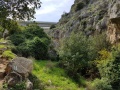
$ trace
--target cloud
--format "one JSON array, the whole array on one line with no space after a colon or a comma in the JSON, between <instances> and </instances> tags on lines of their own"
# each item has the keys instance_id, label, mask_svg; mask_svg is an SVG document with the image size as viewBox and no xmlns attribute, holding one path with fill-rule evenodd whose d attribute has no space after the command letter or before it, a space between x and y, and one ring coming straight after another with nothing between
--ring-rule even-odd
<instances>
[{"instance_id":1,"label":"cloud","mask_svg":"<svg viewBox=\"0 0 120 90\"><path fill-rule=\"evenodd\" d=\"M55 20L54 17L58 18L56 20L57 22L60 17L62 13L63 14L64 11L69 12L70 8L74 1L75 0L41 0L42 4L40 9L38 10L36 10L36 16L35 14L36 20L42 20L42 21L44 20L40 17L44 17L44 19L49 21L52 20L50 17L51 17L51 14L54 21Z\"/></svg>"}]
</instances>

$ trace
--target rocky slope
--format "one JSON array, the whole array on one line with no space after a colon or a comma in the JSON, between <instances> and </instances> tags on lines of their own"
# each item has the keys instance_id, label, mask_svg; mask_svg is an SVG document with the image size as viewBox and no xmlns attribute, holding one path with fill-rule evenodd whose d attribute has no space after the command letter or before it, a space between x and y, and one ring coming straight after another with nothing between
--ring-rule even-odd
<instances>
[{"instance_id":1,"label":"rocky slope","mask_svg":"<svg viewBox=\"0 0 120 90\"><path fill-rule=\"evenodd\" d=\"M119 40L120 36L120 0L75 0L73 5L72 5L71 9L69 13L64 13L56 26L56 28L52 29L50 33L53 38L54 41L56 46L60 45L59 44L59 40L64 37L68 37L72 31L78 32L81 31L85 33L87 35L91 35L103 32L105 31L105 32L107 31L108 40L112 43L114 43Z\"/></svg>"}]
</instances>

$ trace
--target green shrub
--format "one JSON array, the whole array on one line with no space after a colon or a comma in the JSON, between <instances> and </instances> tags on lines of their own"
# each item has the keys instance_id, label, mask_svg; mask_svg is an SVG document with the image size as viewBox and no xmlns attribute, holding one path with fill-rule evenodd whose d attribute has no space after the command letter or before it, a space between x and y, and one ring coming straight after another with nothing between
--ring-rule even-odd
<instances>
[{"instance_id":1,"label":"green shrub","mask_svg":"<svg viewBox=\"0 0 120 90\"><path fill-rule=\"evenodd\" d=\"M33 89L35 90L39 89L37 90L44 90L44 85L41 83L43 82L39 80L35 75L31 74L29 76L30 81L33 83Z\"/></svg>"},{"instance_id":2,"label":"green shrub","mask_svg":"<svg viewBox=\"0 0 120 90\"><path fill-rule=\"evenodd\" d=\"M17 84L10 88L9 90L26 90L26 86L25 82L21 82Z\"/></svg>"},{"instance_id":3,"label":"green shrub","mask_svg":"<svg viewBox=\"0 0 120 90\"><path fill-rule=\"evenodd\" d=\"M33 40L27 40L27 41L23 43L16 47L18 48L15 50L16 53L21 55L25 57L29 57L30 56L35 57L33 58L40 60L38 59L43 59L47 58L47 55L48 49L47 45L44 44L39 37L34 37Z\"/></svg>"},{"instance_id":4,"label":"green shrub","mask_svg":"<svg viewBox=\"0 0 120 90\"><path fill-rule=\"evenodd\" d=\"M83 2L81 2L77 4L75 10L76 11L78 11L82 9L85 5Z\"/></svg>"},{"instance_id":5,"label":"green shrub","mask_svg":"<svg viewBox=\"0 0 120 90\"><path fill-rule=\"evenodd\" d=\"M97 65L98 68L101 76L103 78L107 78L109 83L111 84L113 89L118 90L119 90L120 86L120 81L119 83L120 80L119 76L120 78L120 55L119 57L120 53L120 46L116 47L111 51L113 52L108 52L110 53L106 56L108 57L106 57L105 53L99 53L103 55L100 55Z\"/></svg>"},{"instance_id":6,"label":"green shrub","mask_svg":"<svg viewBox=\"0 0 120 90\"><path fill-rule=\"evenodd\" d=\"M32 41L28 42L28 46L30 50L31 54L31 56L35 57L37 59L44 59L48 56L47 55L48 50L47 52L48 49L46 45L42 42L41 43L41 39L37 37L35 37Z\"/></svg>"},{"instance_id":7,"label":"green shrub","mask_svg":"<svg viewBox=\"0 0 120 90\"><path fill-rule=\"evenodd\" d=\"M7 47L4 45L0 45L0 49L5 48Z\"/></svg>"},{"instance_id":8,"label":"green shrub","mask_svg":"<svg viewBox=\"0 0 120 90\"><path fill-rule=\"evenodd\" d=\"M87 54L88 50L88 44L86 36L84 36L84 35L80 33L76 34L72 33L72 35L68 38L64 39L62 42L62 44L60 48L59 53L61 61L66 68L66 70L68 74L69 75L76 78L77 79L76 75L79 73L82 73L83 70L85 72L84 68L85 69L87 67L88 63L88 52Z\"/></svg>"},{"instance_id":9,"label":"green shrub","mask_svg":"<svg viewBox=\"0 0 120 90\"><path fill-rule=\"evenodd\" d=\"M16 33L10 36L10 38L9 38L15 46L16 47L12 49L13 52L18 54L18 55L27 57L31 56L37 59L44 59L48 57L47 54L49 46L50 42L51 43L49 38L45 32L44 32L42 28L41 28L35 24L31 24L33 25L29 25L24 28L25 30L22 31L18 33Z\"/></svg>"},{"instance_id":10,"label":"green shrub","mask_svg":"<svg viewBox=\"0 0 120 90\"><path fill-rule=\"evenodd\" d=\"M16 55L9 50L3 52L2 57L10 59L12 59L16 57Z\"/></svg>"},{"instance_id":11,"label":"green shrub","mask_svg":"<svg viewBox=\"0 0 120 90\"><path fill-rule=\"evenodd\" d=\"M106 42L106 34L105 33L101 33L103 34L96 35L89 37L89 52L90 50L89 54L89 58L90 60L94 60L99 57L99 51L104 50L102 49L106 49L106 50L110 49L110 44L107 40Z\"/></svg>"},{"instance_id":12,"label":"green shrub","mask_svg":"<svg viewBox=\"0 0 120 90\"><path fill-rule=\"evenodd\" d=\"M16 34L11 35L9 38L15 46L17 46L25 41L25 37L24 34L18 33L14 33Z\"/></svg>"},{"instance_id":13,"label":"green shrub","mask_svg":"<svg viewBox=\"0 0 120 90\"><path fill-rule=\"evenodd\" d=\"M95 88L92 90L113 90L111 85L109 85L111 84L107 82L109 81L105 78L101 78L103 79L96 79L93 81L94 85L93 87Z\"/></svg>"},{"instance_id":14,"label":"green shrub","mask_svg":"<svg viewBox=\"0 0 120 90\"><path fill-rule=\"evenodd\" d=\"M51 29L56 28L56 26L55 25L51 25L50 28Z\"/></svg>"},{"instance_id":15,"label":"green shrub","mask_svg":"<svg viewBox=\"0 0 120 90\"><path fill-rule=\"evenodd\" d=\"M27 39L33 39L34 37L45 38L43 37L48 38L48 36L47 35L42 28L35 24L31 24L27 26L23 32L23 33Z\"/></svg>"},{"instance_id":16,"label":"green shrub","mask_svg":"<svg viewBox=\"0 0 120 90\"><path fill-rule=\"evenodd\" d=\"M9 30L9 33L10 35L16 33L16 32L20 32L21 30L20 26L19 25L16 21L9 19L7 20L3 20L2 23L2 27L5 29Z\"/></svg>"}]
</instances>

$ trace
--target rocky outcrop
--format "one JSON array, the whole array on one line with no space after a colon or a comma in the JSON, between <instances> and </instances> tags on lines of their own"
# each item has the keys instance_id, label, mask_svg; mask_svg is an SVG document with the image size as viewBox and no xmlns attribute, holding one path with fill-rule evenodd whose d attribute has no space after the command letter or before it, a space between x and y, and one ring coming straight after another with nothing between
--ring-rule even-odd
<instances>
[{"instance_id":1,"label":"rocky outcrop","mask_svg":"<svg viewBox=\"0 0 120 90\"><path fill-rule=\"evenodd\" d=\"M110 19L116 18L120 17L120 0L75 0L74 4L73 4L69 13L64 13L56 26L56 28L51 30L50 33L50 34L53 38L54 43L57 43L57 45L60 39L65 37L69 37L69 36L72 31L76 32L80 32L81 31L87 35L87 36L96 34L97 33L106 32L108 27L109 26L111 25L109 21L110 21Z\"/></svg>"},{"instance_id":2,"label":"rocky outcrop","mask_svg":"<svg viewBox=\"0 0 120 90\"><path fill-rule=\"evenodd\" d=\"M27 87L28 88L32 88L32 84L28 79L28 77L31 72L33 68L33 64L32 60L27 59L27 58L22 57L18 57L14 59L10 62L8 64L5 70L6 75L5 80L5 82L9 85L7 86L12 87L18 83L23 82L21 81L26 81ZM29 89L27 90L31 90L33 89Z\"/></svg>"},{"instance_id":3,"label":"rocky outcrop","mask_svg":"<svg viewBox=\"0 0 120 90\"><path fill-rule=\"evenodd\" d=\"M107 32L107 38L110 42L112 44L120 42L120 0L113 0L109 7L109 17L110 15L109 20Z\"/></svg>"}]
</instances>

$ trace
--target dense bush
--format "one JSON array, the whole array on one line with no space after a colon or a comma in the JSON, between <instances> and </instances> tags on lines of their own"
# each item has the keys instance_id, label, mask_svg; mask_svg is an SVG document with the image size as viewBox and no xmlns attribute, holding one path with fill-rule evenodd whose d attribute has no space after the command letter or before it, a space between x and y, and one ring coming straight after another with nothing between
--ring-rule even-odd
<instances>
[{"instance_id":1,"label":"dense bush","mask_svg":"<svg viewBox=\"0 0 120 90\"><path fill-rule=\"evenodd\" d=\"M92 90L113 90L112 87L106 78L101 78L103 79L96 79L93 81L94 85L94 89Z\"/></svg>"},{"instance_id":2,"label":"dense bush","mask_svg":"<svg viewBox=\"0 0 120 90\"><path fill-rule=\"evenodd\" d=\"M24 42L25 42L25 36L21 33L16 33L12 35L11 35L9 39L10 39L15 46L17 46Z\"/></svg>"},{"instance_id":3,"label":"dense bush","mask_svg":"<svg viewBox=\"0 0 120 90\"><path fill-rule=\"evenodd\" d=\"M18 83L12 87L9 87L5 82L3 85L4 90L26 90L26 86L25 82L21 81L23 82Z\"/></svg>"},{"instance_id":4,"label":"dense bush","mask_svg":"<svg viewBox=\"0 0 120 90\"><path fill-rule=\"evenodd\" d=\"M12 34L9 38L16 47L17 48L13 48L13 52L18 54L18 55L27 57L31 56L37 59L43 59L47 58L48 48L49 48L50 40L46 34L43 30L43 29L38 26L35 24L31 25L27 25L29 26L25 27L25 30L21 31L22 32Z\"/></svg>"},{"instance_id":5,"label":"dense bush","mask_svg":"<svg viewBox=\"0 0 120 90\"><path fill-rule=\"evenodd\" d=\"M48 38L47 34L45 33L43 29L36 24L31 24L27 26L23 32L23 33L27 39L31 39L37 36L37 37L41 38L45 38L43 37Z\"/></svg>"},{"instance_id":6,"label":"dense bush","mask_svg":"<svg viewBox=\"0 0 120 90\"><path fill-rule=\"evenodd\" d=\"M64 41L63 39L62 44L63 44L60 48L59 53L61 60L61 61L64 65L66 68L66 70L70 76L75 77L76 77L77 73L81 73L80 71L84 70L87 66L88 64L88 52L87 54L88 50L88 45L87 38L83 35L80 33L78 34L72 34L68 39L67 37Z\"/></svg>"},{"instance_id":7,"label":"dense bush","mask_svg":"<svg viewBox=\"0 0 120 90\"><path fill-rule=\"evenodd\" d=\"M43 82L39 80L35 75L31 74L29 76L30 81L33 83L33 89L35 90L39 89L37 90L44 90L44 85L41 83Z\"/></svg>"},{"instance_id":8,"label":"dense bush","mask_svg":"<svg viewBox=\"0 0 120 90\"><path fill-rule=\"evenodd\" d=\"M91 60L95 60L99 55L99 53L98 52L104 49L110 49L110 45L111 47L110 43L106 40L106 34L104 33L101 34L92 36L88 38L89 40L89 52L90 50L89 55L89 59Z\"/></svg>"},{"instance_id":9,"label":"dense bush","mask_svg":"<svg viewBox=\"0 0 120 90\"><path fill-rule=\"evenodd\" d=\"M116 47L111 51L113 52L105 53L105 51L101 53L100 54L99 61L98 59L97 66L98 67L101 77L103 78L107 78L109 83L111 84L113 89L118 90L119 90L120 86L120 81L119 83L120 79L119 76L120 78L120 55L119 57L120 53L120 48L119 45L116 49Z\"/></svg>"},{"instance_id":10,"label":"dense bush","mask_svg":"<svg viewBox=\"0 0 120 90\"><path fill-rule=\"evenodd\" d=\"M9 19L4 20L2 22L2 26L3 28L8 30L10 34L14 34L14 33L22 31L21 30L21 29L19 25L16 21Z\"/></svg>"},{"instance_id":11,"label":"dense bush","mask_svg":"<svg viewBox=\"0 0 120 90\"><path fill-rule=\"evenodd\" d=\"M94 78L99 76L99 73L97 68L94 62L94 61L99 55L98 51L99 52L102 49L106 48L108 44L107 43L103 34L89 37L90 38L85 37L87 36L81 33L76 34L72 33L70 37L63 39L63 40L60 47L59 52L58 50L60 57L60 65L64 65L63 66L66 70L68 74L69 75L76 78L77 80L78 78L76 77L81 75L84 76L88 78L89 77Z\"/></svg>"},{"instance_id":12,"label":"dense bush","mask_svg":"<svg viewBox=\"0 0 120 90\"><path fill-rule=\"evenodd\" d=\"M2 53L2 57L9 59L7 60L13 59L17 56L9 50L7 50Z\"/></svg>"},{"instance_id":13,"label":"dense bush","mask_svg":"<svg viewBox=\"0 0 120 90\"><path fill-rule=\"evenodd\" d=\"M56 26L54 24L50 26L50 29L56 28Z\"/></svg>"},{"instance_id":14,"label":"dense bush","mask_svg":"<svg viewBox=\"0 0 120 90\"><path fill-rule=\"evenodd\" d=\"M81 2L77 4L75 10L76 11L80 10L86 5L82 2Z\"/></svg>"}]
</instances>

